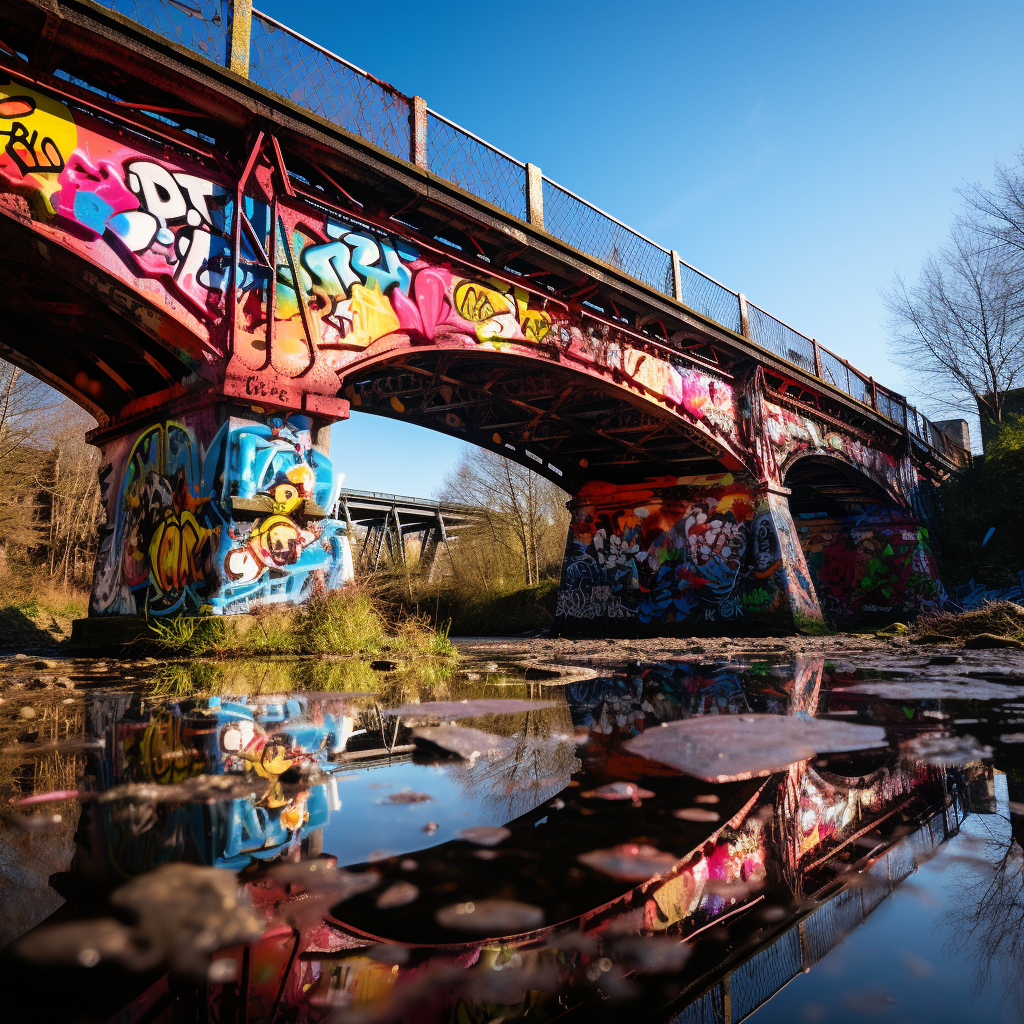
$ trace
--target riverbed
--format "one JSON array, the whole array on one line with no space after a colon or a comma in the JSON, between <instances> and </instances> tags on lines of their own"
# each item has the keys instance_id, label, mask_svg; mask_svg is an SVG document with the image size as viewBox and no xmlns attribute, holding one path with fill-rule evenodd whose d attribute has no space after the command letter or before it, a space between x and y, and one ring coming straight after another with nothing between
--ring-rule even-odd
<instances>
[{"instance_id":1,"label":"riverbed","mask_svg":"<svg viewBox=\"0 0 1024 1024\"><path fill-rule=\"evenodd\" d=\"M1018 1021L1024 1018L1021 960L1024 919L1024 656L1017 650L972 651L863 636L698 640L461 639L458 665L295 659L221 662L17 657L0 662L0 946L0 977L19 1020L161 1022L602 1020L606 1021Z\"/></svg>"}]
</instances>

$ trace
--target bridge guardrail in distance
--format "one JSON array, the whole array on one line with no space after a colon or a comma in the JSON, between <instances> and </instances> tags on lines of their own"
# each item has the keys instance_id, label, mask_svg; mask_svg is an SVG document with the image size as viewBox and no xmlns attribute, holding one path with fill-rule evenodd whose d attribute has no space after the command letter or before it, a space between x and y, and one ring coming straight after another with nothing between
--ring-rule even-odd
<instances>
[{"instance_id":1,"label":"bridge guardrail in distance","mask_svg":"<svg viewBox=\"0 0 1024 1024\"><path fill-rule=\"evenodd\" d=\"M903 399L852 368L848 362L683 261L679 257L533 169L538 174L539 196L530 196L530 167L428 108L419 130L414 127L415 100L252 7L249 0L91 0L214 62L246 74L254 82L402 159L417 163L417 153L425 153L425 169L516 218L531 223L574 248L617 269L810 374L873 409L955 463L966 466L970 456Z\"/></svg>"}]
</instances>

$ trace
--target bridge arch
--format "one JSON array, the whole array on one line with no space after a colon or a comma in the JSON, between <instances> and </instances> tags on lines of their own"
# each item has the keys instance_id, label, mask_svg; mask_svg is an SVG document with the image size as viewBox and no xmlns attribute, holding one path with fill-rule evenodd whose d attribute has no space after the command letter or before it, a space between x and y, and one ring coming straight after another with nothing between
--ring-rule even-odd
<instances>
[{"instance_id":1,"label":"bridge arch","mask_svg":"<svg viewBox=\"0 0 1024 1024\"><path fill-rule=\"evenodd\" d=\"M460 338L446 345L401 345L359 363L341 377L341 392L354 410L390 417L448 434L520 463L574 494L589 480L623 483L656 476L751 471L748 459L727 432L693 415L686 407L656 402L620 374L594 372L561 359L516 351L498 351L470 346Z\"/></svg>"},{"instance_id":2,"label":"bridge arch","mask_svg":"<svg viewBox=\"0 0 1024 1024\"><path fill-rule=\"evenodd\" d=\"M913 615L935 606L942 594L925 524L916 516L895 472L882 472L891 462L876 452L856 466L848 456L804 452L787 463L783 480L796 533L823 615L836 623L891 621L894 615Z\"/></svg>"}]
</instances>

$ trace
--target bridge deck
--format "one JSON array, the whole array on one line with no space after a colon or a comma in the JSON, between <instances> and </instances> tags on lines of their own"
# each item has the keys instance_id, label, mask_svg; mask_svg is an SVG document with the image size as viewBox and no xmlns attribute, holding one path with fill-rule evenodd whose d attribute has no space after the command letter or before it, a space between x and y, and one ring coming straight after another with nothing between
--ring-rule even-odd
<instances>
[{"instance_id":1,"label":"bridge deck","mask_svg":"<svg viewBox=\"0 0 1024 1024\"><path fill-rule=\"evenodd\" d=\"M117 7L132 12L130 17L113 11L114 1L72 0L65 13L66 21L97 28L110 40L124 30L179 55L186 54L209 69L216 65L229 68L232 88L238 89L240 75L248 79L248 107L270 113L266 99L286 114L304 113L368 144L362 160L380 167L379 156L387 157L392 176L395 158L418 174L409 181L420 202L407 204L409 212L443 203L453 234L459 235L460 219L479 219L481 199L490 225L499 226L515 244L505 244L502 265L527 249L538 248L586 273L598 286L623 278L653 306L634 319L644 337L675 349L676 335L658 315L666 299L694 314L698 323L716 326L734 346L740 343L789 373L798 384L811 378L817 390L841 395L908 436L916 446L947 465L964 465L969 455L900 395L852 367L849 362L685 262L677 255L542 174L538 166L517 160L433 110L419 97L408 96L270 17L240 4L230 20L222 18L219 4L200 4L196 11L162 0L118 0ZM598 315L621 320L607 291L588 288L575 298ZM209 83L196 82L191 92L209 102ZM49 10L44 0L23 0L23 5ZM74 31L63 30L60 44L67 45ZM479 201L468 207L460 198L468 195ZM438 232L437 240L460 246ZM538 237L557 246L537 246Z\"/></svg>"}]
</instances>

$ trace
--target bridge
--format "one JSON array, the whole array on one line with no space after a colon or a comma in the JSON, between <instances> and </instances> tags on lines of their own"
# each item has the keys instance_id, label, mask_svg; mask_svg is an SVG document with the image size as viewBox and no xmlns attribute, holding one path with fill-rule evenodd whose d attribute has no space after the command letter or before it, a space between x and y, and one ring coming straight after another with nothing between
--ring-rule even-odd
<instances>
[{"instance_id":1,"label":"bridge","mask_svg":"<svg viewBox=\"0 0 1024 1024\"><path fill-rule=\"evenodd\" d=\"M486 510L461 504L372 491L345 489L339 495L334 518L344 521L350 537L354 535L356 524L366 530L355 566L357 574L376 570L386 555L393 563L405 565L407 557L407 538L419 534L417 567L431 579L436 566L436 559L441 546L448 548L450 539L463 527L478 521L487 514Z\"/></svg>"},{"instance_id":2,"label":"bridge","mask_svg":"<svg viewBox=\"0 0 1024 1024\"><path fill-rule=\"evenodd\" d=\"M567 628L730 629L913 613L942 599L923 525L928 492L970 456L898 394L653 242L427 107L253 9L247 1L9 0L0 19L0 203L0 313L8 326L0 352L96 415L106 517L90 610L93 615L165 614L203 607L225 614L304 598L339 583L344 523L331 515L338 489L326 429L354 408L440 430L504 455L555 481L571 495L571 517L557 615Z\"/></svg>"}]
</instances>

